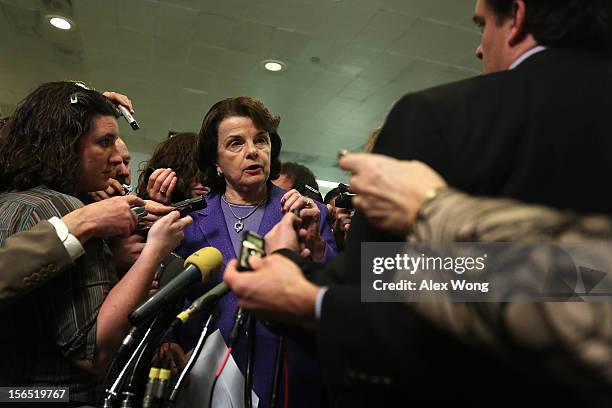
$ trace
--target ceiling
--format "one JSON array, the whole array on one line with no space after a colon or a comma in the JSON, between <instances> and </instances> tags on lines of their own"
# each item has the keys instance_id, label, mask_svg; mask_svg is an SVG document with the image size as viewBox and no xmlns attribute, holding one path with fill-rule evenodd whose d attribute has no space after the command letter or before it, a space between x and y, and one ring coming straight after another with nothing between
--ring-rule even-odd
<instances>
[{"instance_id":1,"label":"ceiling","mask_svg":"<svg viewBox=\"0 0 612 408\"><path fill-rule=\"evenodd\" d=\"M363 146L371 130L381 124L393 103L404 93L480 74L480 62L473 56L480 34L471 21L475 0L71 0L0 0L0 106L5 115L11 113L17 103L38 84L46 81L72 79L83 81L101 91L112 90L127 94L133 101L141 130L134 132L122 120L121 131L135 157L146 158L169 131L199 130L203 115L214 102L230 96L249 95L261 99L273 113L281 116L280 134L283 140L283 159L301 162L311 168L319 179L342 181L347 177L335 164L337 151L341 149L358 150ZM65 32L52 28L44 17L49 14L66 15L76 23L73 30ZM261 65L263 59L277 59L286 63L288 69L280 73L266 72Z\"/></svg>"}]
</instances>

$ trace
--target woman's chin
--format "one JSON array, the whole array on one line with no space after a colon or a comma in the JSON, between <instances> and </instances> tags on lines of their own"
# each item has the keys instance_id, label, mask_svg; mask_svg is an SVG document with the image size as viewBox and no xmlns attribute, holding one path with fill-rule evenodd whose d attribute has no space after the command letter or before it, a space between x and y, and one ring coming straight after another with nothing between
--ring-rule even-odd
<instances>
[{"instance_id":1,"label":"woman's chin","mask_svg":"<svg viewBox=\"0 0 612 408\"><path fill-rule=\"evenodd\" d=\"M83 193L106 190L109 186L108 179L93 181L80 181L77 185L77 190L79 193Z\"/></svg>"},{"instance_id":2,"label":"woman's chin","mask_svg":"<svg viewBox=\"0 0 612 408\"><path fill-rule=\"evenodd\" d=\"M266 180L262 178L260 179L241 180L237 184L228 183L232 190L234 190L243 194L251 194L261 192L262 188L267 190L266 185Z\"/></svg>"},{"instance_id":3,"label":"woman's chin","mask_svg":"<svg viewBox=\"0 0 612 408\"><path fill-rule=\"evenodd\" d=\"M240 180L240 184L244 187L246 187L257 188L266 183L267 179L267 178L264 174L260 172L259 174L247 174Z\"/></svg>"},{"instance_id":4,"label":"woman's chin","mask_svg":"<svg viewBox=\"0 0 612 408\"><path fill-rule=\"evenodd\" d=\"M198 197L206 194L210 191L206 189L193 189L191 192L191 196L194 197Z\"/></svg>"}]
</instances>

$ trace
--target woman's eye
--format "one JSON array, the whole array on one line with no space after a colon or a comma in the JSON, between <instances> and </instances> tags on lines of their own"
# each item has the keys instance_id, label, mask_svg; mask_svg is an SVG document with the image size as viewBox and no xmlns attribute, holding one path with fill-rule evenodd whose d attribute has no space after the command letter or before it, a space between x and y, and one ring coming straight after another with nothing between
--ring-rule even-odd
<instances>
[{"instance_id":1,"label":"woman's eye","mask_svg":"<svg viewBox=\"0 0 612 408\"><path fill-rule=\"evenodd\" d=\"M241 141L235 140L233 141L231 141L228 145L228 149L232 151L235 151L240 150L243 144Z\"/></svg>"}]
</instances>

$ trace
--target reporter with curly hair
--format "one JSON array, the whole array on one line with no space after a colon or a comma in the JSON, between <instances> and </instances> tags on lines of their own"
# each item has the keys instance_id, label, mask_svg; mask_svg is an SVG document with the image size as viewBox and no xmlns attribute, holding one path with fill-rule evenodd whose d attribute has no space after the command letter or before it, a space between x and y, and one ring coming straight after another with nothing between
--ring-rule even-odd
<instances>
[{"instance_id":1,"label":"reporter with curly hair","mask_svg":"<svg viewBox=\"0 0 612 408\"><path fill-rule=\"evenodd\" d=\"M0 342L6 351L0 361L0 383L4 386L68 386L72 406L95 403L100 391L100 377L130 326L126 315L146 298L158 264L165 255L179 244L183 236L183 228L192 220L188 217L180 219L177 211L162 217L152 228L142 254L122 279L118 280L108 245L100 238L89 239L84 245L84 253L70 269L15 303L0 315L4 327L0 334ZM88 192L106 188L109 175L117 162L121 160L115 144L118 134L115 107L101 94L72 82L55 82L41 85L25 98L2 131L0 139L0 245L10 235L31 228L41 220L58 218L84 205L79 198ZM115 197L115 205L127 208L135 204L143 204L141 199L129 197ZM126 236L132 231L129 227L122 235Z\"/></svg>"}]
</instances>

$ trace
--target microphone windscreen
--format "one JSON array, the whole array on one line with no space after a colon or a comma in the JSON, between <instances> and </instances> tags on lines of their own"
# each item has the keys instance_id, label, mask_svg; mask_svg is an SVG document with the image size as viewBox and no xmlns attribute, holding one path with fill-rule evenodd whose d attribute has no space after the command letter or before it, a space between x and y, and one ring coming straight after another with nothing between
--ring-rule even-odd
<instances>
[{"instance_id":1,"label":"microphone windscreen","mask_svg":"<svg viewBox=\"0 0 612 408\"><path fill-rule=\"evenodd\" d=\"M192 264L198 268L202 275L202 281L205 282L209 281L212 276L219 268L223 262L223 257L219 250L213 247L205 247L195 252L185 260L185 268L190 264Z\"/></svg>"}]
</instances>

